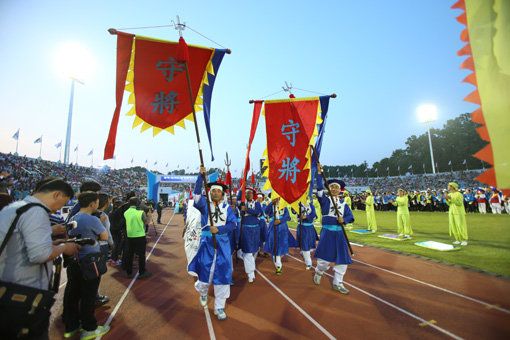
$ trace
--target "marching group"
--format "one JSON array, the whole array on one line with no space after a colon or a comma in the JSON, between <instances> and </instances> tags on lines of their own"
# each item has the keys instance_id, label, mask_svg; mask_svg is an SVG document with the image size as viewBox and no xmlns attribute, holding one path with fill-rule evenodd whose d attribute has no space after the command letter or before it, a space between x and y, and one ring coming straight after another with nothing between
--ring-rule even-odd
<instances>
[{"instance_id":1,"label":"marching group","mask_svg":"<svg viewBox=\"0 0 510 340\"><path fill-rule=\"evenodd\" d=\"M200 242L196 253L188 265L188 271L198 277L195 286L200 295L199 300L202 307L207 307L208 299L208 290L211 284L214 286L214 314L221 320L226 320L225 303L230 294L233 268L232 254L243 260L247 281L252 284L256 277L256 258L259 254L271 256L275 267L276 276L283 273L281 257L289 253L289 247L300 247L303 255L306 270L310 270L312 266L311 251L315 250L314 256L317 260L313 283L320 285L322 276L333 262L334 275L332 289L346 295L350 292L342 283L348 264L352 263L346 238L342 226L355 222L350 208L340 195L346 185L343 181L334 179L326 182L331 196L325 196L323 180L319 171L317 175L317 197L322 215L322 229L319 238L314 227L313 221L317 216L315 207L312 200L299 204L299 213L287 207L279 208L280 198L272 197L267 205L264 195L252 188L245 188L245 203L241 199L243 192L239 190L237 196L229 197L226 185L221 183L208 183L209 188L210 208L207 207L207 200L203 193L203 180L200 174L197 179L192 204L201 213L200 230ZM297 213L301 223L295 239L289 230L290 212ZM201 168L201 173L205 175L205 168ZM192 228L187 222L187 228Z\"/></svg>"}]
</instances>

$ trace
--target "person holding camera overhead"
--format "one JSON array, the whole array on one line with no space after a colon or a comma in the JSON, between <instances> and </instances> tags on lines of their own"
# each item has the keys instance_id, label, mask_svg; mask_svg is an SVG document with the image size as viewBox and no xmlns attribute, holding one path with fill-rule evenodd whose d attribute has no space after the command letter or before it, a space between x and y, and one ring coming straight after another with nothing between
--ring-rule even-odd
<instances>
[{"instance_id":1,"label":"person holding camera overhead","mask_svg":"<svg viewBox=\"0 0 510 340\"><path fill-rule=\"evenodd\" d=\"M68 280L66 301L64 301L64 320L66 333L64 335L65 339L71 337L82 329L81 339L91 339L102 335L108 332L110 328L97 325L97 321L94 315L96 293L100 282L100 276L106 272L106 266L100 252L100 247L97 242L93 245L84 245L79 251L77 259L67 267ZM80 235L80 237L97 239L104 241L108 241L108 233L99 219L91 214L97 211L99 203L99 196L96 192L86 191L79 194L78 199L80 210L72 219L77 222L77 227L71 230L70 236L76 236Z\"/></svg>"},{"instance_id":2,"label":"person holding camera overhead","mask_svg":"<svg viewBox=\"0 0 510 340\"><path fill-rule=\"evenodd\" d=\"M74 195L72 187L64 180L52 177L44 179L37 183L35 193L21 201L14 202L4 208L0 213L0 238L2 245L0 252L0 279L2 287L7 287L7 293L11 284L25 286L24 293L29 289L47 290L51 282L52 264L46 263L51 261L62 254L71 255L76 254L80 246L73 243L56 244L52 240L52 229L50 225L49 214L61 209ZM0 311L0 333L2 337L14 338L24 330L27 335L34 338L48 339L48 330L50 314L49 310L55 299L51 298L49 303L40 310L36 308L35 315L30 316L23 314L21 310L2 303ZM13 231L9 238L8 231L15 222ZM22 212L23 207L27 208L31 204L27 211ZM20 216L16 223L15 219L17 215ZM33 322L37 318L37 323Z\"/></svg>"}]
</instances>

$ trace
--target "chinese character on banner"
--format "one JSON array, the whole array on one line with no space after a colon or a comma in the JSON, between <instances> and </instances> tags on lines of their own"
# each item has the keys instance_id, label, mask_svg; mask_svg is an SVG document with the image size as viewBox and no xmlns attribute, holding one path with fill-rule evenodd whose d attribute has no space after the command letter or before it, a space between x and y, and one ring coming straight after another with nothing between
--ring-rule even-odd
<instances>
[{"instance_id":1,"label":"chinese character on banner","mask_svg":"<svg viewBox=\"0 0 510 340\"><path fill-rule=\"evenodd\" d=\"M291 182L294 183L296 182L296 173L302 171L298 169L297 170L296 166L299 162L299 160L295 158L291 161L290 162L290 158L287 157L286 159L282 160L282 168L278 170L281 174L279 178L279 179L285 176L285 181L288 181L290 175L291 177Z\"/></svg>"},{"instance_id":2,"label":"chinese character on banner","mask_svg":"<svg viewBox=\"0 0 510 340\"><path fill-rule=\"evenodd\" d=\"M272 189L272 197L280 197L280 208L290 205L299 210L299 202L305 202L309 191L311 155L310 147L314 142L314 137L318 135L317 124L321 124L319 97L311 98L293 98L281 100L264 101L264 112L266 124L267 156L263 166L268 166L264 174L268 179L263 189Z\"/></svg>"},{"instance_id":3,"label":"chinese character on banner","mask_svg":"<svg viewBox=\"0 0 510 340\"><path fill-rule=\"evenodd\" d=\"M290 143L294 148L295 144L295 134L299 133L300 131L295 129L299 129L299 123L294 123L293 120L289 120L290 125L287 125L283 124L281 130L283 135L290 141L292 141ZM287 130L285 129L289 128L292 130ZM292 135L292 137L290 136L288 135Z\"/></svg>"}]
</instances>

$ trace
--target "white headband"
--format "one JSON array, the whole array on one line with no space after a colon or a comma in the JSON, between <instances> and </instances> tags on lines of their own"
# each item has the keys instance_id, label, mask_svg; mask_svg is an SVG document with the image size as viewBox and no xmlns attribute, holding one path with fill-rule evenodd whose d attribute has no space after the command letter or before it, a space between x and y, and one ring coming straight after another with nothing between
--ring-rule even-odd
<instances>
[{"instance_id":1,"label":"white headband","mask_svg":"<svg viewBox=\"0 0 510 340\"><path fill-rule=\"evenodd\" d=\"M223 191L223 187L219 185L211 185L211 190L216 189Z\"/></svg>"}]
</instances>

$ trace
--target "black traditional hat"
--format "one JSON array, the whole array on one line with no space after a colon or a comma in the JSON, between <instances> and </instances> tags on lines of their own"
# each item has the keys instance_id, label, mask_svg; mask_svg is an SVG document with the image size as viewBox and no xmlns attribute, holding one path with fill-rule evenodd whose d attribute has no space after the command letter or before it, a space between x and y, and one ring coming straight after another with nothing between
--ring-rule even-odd
<instances>
[{"instance_id":1,"label":"black traditional hat","mask_svg":"<svg viewBox=\"0 0 510 340\"><path fill-rule=\"evenodd\" d=\"M328 186L332 184L338 184L342 190L345 186L345 182L341 180L337 179L333 179L328 181Z\"/></svg>"},{"instance_id":2,"label":"black traditional hat","mask_svg":"<svg viewBox=\"0 0 510 340\"><path fill-rule=\"evenodd\" d=\"M218 186L222 187L223 192L225 192L229 189L228 188L225 184L216 182L211 182L213 183L208 183L207 185L210 190L212 186Z\"/></svg>"}]
</instances>

